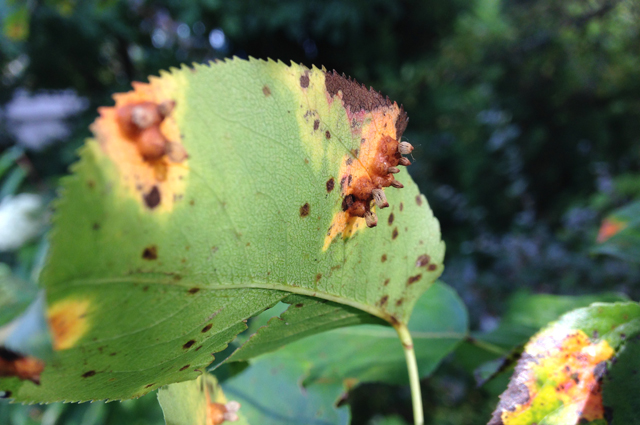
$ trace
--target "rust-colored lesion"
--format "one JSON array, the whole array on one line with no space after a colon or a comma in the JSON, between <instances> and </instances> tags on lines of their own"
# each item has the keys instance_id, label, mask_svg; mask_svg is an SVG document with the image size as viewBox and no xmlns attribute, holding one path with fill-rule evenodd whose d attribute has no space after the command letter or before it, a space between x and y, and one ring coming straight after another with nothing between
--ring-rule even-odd
<instances>
[{"instance_id":1,"label":"rust-colored lesion","mask_svg":"<svg viewBox=\"0 0 640 425\"><path fill-rule=\"evenodd\" d=\"M400 189L404 186L393 177L400 171L399 166L407 166L412 163L404 155L411 153L413 146L400 140L407 123L406 113L400 106L371 89L367 89L355 81L339 75L334 72L325 74L326 90L332 101L339 99L347 111L353 137L359 138L361 142L359 147L344 157L341 166L338 179L343 200L341 211L335 214L326 237L324 247L325 251L337 234L342 234L344 238L350 237L353 233L364 226L373 227L377 225L377 217L374 208L385 208L389 206L384 189L391 187Z\"/></svg>"},{"instance_id":2,"label":"rust-colored lesion","mask_svg":"<svg viewBox=\"0 0 640 425\"><path fill-rule=\"evenodd\" d=\"M40 376L44 369L45 365L43 361L35 357L21 354L7 348L0 346L0 377L16 377L21 380L28 380L38 385L40 384Z\"/></svg>"},{"instance_id":3,"label":"rust-colored lesion","mask_svg":"<svg viewBox=\"0 0 640 425\"><path fill-rule=\"evenodd\" d=\"M175 117L176 111L179 107L178 101L169 94L175 91L171 85L176 83L168 78L152 78L149 83L133 83L134 90L126 93L115 94L115 107L104 107L99 109L100 117L92 124L92 129L102 149L117 167L122 183L129 188L142 206L149 210L170 210L183 192L184 179L188 171L188 154L182 143L182 138Z\"/></svg>"}]
</instances>

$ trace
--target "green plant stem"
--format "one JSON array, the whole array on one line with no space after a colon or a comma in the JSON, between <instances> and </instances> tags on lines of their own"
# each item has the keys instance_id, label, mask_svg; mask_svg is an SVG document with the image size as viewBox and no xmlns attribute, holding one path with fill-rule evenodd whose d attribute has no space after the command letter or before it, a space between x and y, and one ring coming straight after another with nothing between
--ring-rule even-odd
<instances>
[{"instance_id":1,"label":"green plant stem","mask_svg":"<svg viewBox=\"0 0 640 425\"><path fill-rule=\"evenodd\" d=\"M394 326L397 332L403 347L404 352L408 369L412 400L414 419L414 425L424 425L424 418L420 383L420 379L418 371L416 357L410 332L405 324L399 324Z\"/></svg>"}]
</instances>

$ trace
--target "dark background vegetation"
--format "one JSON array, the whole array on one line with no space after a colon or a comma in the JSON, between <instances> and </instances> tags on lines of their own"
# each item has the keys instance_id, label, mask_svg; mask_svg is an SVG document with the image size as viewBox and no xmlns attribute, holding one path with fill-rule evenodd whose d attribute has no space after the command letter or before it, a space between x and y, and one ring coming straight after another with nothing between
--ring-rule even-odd
<instances>
[{"instance_id":1,"label":"dark background vegetation","mask_svg":"<svg viewBox=\"0 0 640 425\"><path fill-rule=\"evenodd\" d=\"M603 215L640 195L640 3L632 0L460 0L240 1L48 0L20 1L0 0L3 34L0 40L0 105L4 105L0 123L0 153L14 145L22 147L20 187L53 194L58 178L67 173L100 105L111 104L111 93L129 90L131 82L179 64L235 57L271 58L336 69L404 104L411 120L404 138L416 146L411 171L440 221L447 248L446 269L442 279L457 289L470 311L472 330L493 331L507 307L506 299L517 291L575 295L619 290L638 300L639 267L618 260L589 255ZM476 388L473 378L455 358L466 355L462 349L423 384L428 424L486 424L501 389ZM16 127L46 120L36 112L17 117L9 112L19 89L35 95L70 89L81 98L79 112L62 115L69 136L45 146L25 147ZM410 418L408 389L366 384L351 395L354 423L375 423L375 416L395 414ZM1 254L0 260L15 265L20 261L17 254Z\"/></svg>"}]
</instances>

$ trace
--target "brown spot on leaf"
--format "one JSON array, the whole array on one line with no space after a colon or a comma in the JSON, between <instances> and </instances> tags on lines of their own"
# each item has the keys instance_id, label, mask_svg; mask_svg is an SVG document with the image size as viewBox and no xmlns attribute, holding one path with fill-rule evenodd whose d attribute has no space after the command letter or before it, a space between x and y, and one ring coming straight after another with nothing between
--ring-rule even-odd
<instances>
[{"instance_id":1,"label":"brown spot on leaf","mask_svg":"<svg viewBox=\"0 0 640 425\"><path fill-rule=\"evenodd\" d=\"M267 97L271 95L271 91L269 87L266 85L264 85L262 89L264 95Z\"/></svg>"},{"instance_id":2,"label":"brown spot on leaf","mask_svg":"<svg viewBox=\"0 0 640 425\"><path fill-rule=\"evenodd\" d=\"M387 286L390 282L390 279L386 279L383 284L383 286Z\"/></svg>"},{"instance_id":3,"label":"brown spot on leaf","mask_svg":"<svg viewBox=\"0 0 640 425\"><path fill-rule=\"evenodd\" d=\"M81 376L84 378L92 377L92 376L96 375L96 371L95 370L91 370L86 372Z\"/></svg>"},{"instance_id":4,"label":"brown spot on leaf","mask_svg":"<svg viewBox=\"0 0 640 425\"><path fill-rule=\"evenodd\" d=\"M300 207L300 216L302 217L306 217L309 215L310 211L310 207L309 203L305 203L304 205Z\"/></svg>"},{"instance_id":5,"label":"brown spot on leaf","mask_svg":"<svg viewBox=\"0 0 640 425\"><path fill-rule=\"evenodd\" d=\"M325 133L325 135L326 139L330 139L331 138L331 134L329 130L328 129Z\"/></svg>"},{"instance_id":6,"label":"brown spot on leaf","mask_svg":"<svg viewBox=\"0 0 640 425\"><path fill-rule=\"evenodd\" d=\"M93 230L96 231L100 229L100 224L98 223L94 223L92 227Z\"/></svg>"},{"instance_id":7,"label":"brown spot on leaf","mask_svg":"<svg viewBox=\"0 0 640 425\"><path fill-rule=\"evenodd\" d=\"M331 192L334 189L335 185L335 181L333 177L331 177L326 183L326 188L327 192Z\"/></svg>"},{"instance_id":8,"label":"brown spot on leaf","mask_svg":"<svg viewBox=\"0 0 640 425\"><path fill-rule=\"evenodd\" d=\"M419 206L421 206L423 202L422 199L423 198L419 195L417 195L416 198L416 204Z\"/></svg>"},{"instance_id":9,"label":"brown spot on leaf","mask_svg":"<svg viewBox=\"0 0 640 425\"><path fill-rule=\"evenodd\" d=\"M300 77L300 86L303 88L308 88L309 86L310 80L308 74L308 70L305 74Z\"/></svg>"},{"instance_id":10,"label":"brown spot on leaf","mask_svg":"<svg viewBox=\"0 0 640 425\"><path fill-rule=\"evenodd\" d=\"M160 203L161 201L161 197L160 192L157 186L153 186L153 188L146 194L143 197L145 203L148 208L153 209L157 207Z\"/></svg>"},{"instance_id":11,"label":"brown spot on leaf","mask_svg":"<svg viewBox=\"0 0 640 425\"><path fill-rule=\"evenodd\" d=\"M392 239L396 239L398 235L398 231L397 227L395 228L394 229L392 233Z\"/></svg>"},{"instance_id":12,"label":"brown spot on leaf","mask_svg":"<svg viewBox=\"0 0 640 425\"><path fill-rule=\"evenodd\" d=\"M322 274L320 273L319 272L316 276L316 282L320 281L322 277Z\"/></svg>"},{"instance_id":13,"label":"brown spot on leaf","mask_svg":"<svg viewBox=\"0 0 640 425\"><path fill-rule=\"evenodd\" d=\"M142 258L146 260L156 260L158 257L157 248L155 245L151 245L153 246L146 247L143 252L142 254Z\"/></svg>"},{"instance_id":14,"label":"brown spot on leaf","mask_svg":"<svg viewBox=\"0 0 640 425\"><path fill-rule=\"evenodd\" d=\"M190 340L183 345L183 349L187 349L194 345L197 342L194 340Z\"/></svg>"},{"instance_id":15,"label":"brown spot on leaf","mask_svg":"<svg viewBox=\"0 0 640 425\"><path fill-rule=\"evenodd\" d=\"M397 300L395 304L397 305L395 306L399 306L398 307L402 305L404 300L403 298L399 298L401 299Z\"/></svg>"},{"instance_id":16,"label":"brown spot on leaf","mask_svg":"<svg viewBox=\"0 0 640 425\"><path fill-rule=\"evenodd\" d=\"M304 304L302 303L297 303L299 304L295 304L295 308L296 307L298 308L303 307Z\"/></svg>"},{"instance_id":17,"label":"brown spot on leaf","mask_svg":"<svg viewBox=\"0 0 640 425\"><path fill-rule=\"evenodd\" d=\"M380 299L379 304L380 307L384 307L387 303L389 298L388 295L385 295Z\"/></svg>"},{"instance_id":18,"label":"brown spot on leaf","mask_svg":"<svg viewBox=\"0 0 640 425\"><path fill-rule=\"evenodd\" d=\"M391 213L388 218L388 224L391 225L393 224L394 219L394 215L395 214Z\"/></svg>"},{"instance_id":19,"label":"brown spot on leaf","mask_svg":"<svg viewBox=\"0 0 640 425\"><path fill-rule=\"evenodd\" d=\"M190 288L188 291L189 294L194 294L200 291L200 288L196 287L192 287L194 288Z\"/></svg>"},{"instance_id":20,"label":"brown spot on leaf","mask_svg":"<svg viewBox=\"0 0 640 425\"><path fill-rule=\"evenodd\" d=\"M381 258L381 262L386 262L387 258L387 255L385 254L383 254Z\"/></svg>"},{"instance_id":21,"label":"brown spot on leaf","mask_svg":"<svg viewBox=\"0 0 640 425\"><path fill-rule=\"evenodd\" d=\"M179 369L179 371L183 371L187 369L190 365L191 364L186 364L188 365L185 365Z\"/></svg>"},{"instance_id":22,"label":"brown spot on leaf","mask_svg":"<svg viewBox=\"0 0 640 425\"><path fill-rule=\"evenodd\" d=\"M153 386L154 384L155 386L155 383L152 383L147 385L146 384L145 388L149 388Z\"/></svg>"},{"instance_id":23,"label":"brown spot on leaf","mask_svg":"<svg viewBox=\"0 0 640 425\"><path fill-rule=\"evenodd\" d=\"M416 262L416 267L423 267L428 265L430 261L430 259L429 255L425 254L419 256Z\"/></svg>"},{"instance_id":24,"label":"brown spot on leaf","mask_svg":"<svg viewBox=\"0 0 640 425\"><path fill-rule=\"evenodd\" d=\"M423 275L419 274L414 276L409 277L407 281L407 285L411 285L416 282L420 280L422 276Z\"/></svg>"},{"instance_id":25,"label":"brown spot on leaf","mask_svg":"<svg viewBox=\"0 0 640 425\"><path fill-rule=\"evenodd\" d=\"M437 269L437 265L435 264L431 264L427 267L428 271L433 271Z\"/></svg>"},{"instance_id":26,"label":"brown spot on leaf","mask_svg":"<svg viewBox=\"0 0 640 425\"><path fill-rule=\"evenodd\" d=\"M320 122L317 118L315 121L314 119L314 126L313 124L314 131L319 129Z\"/></svg>"},{"instance_id":27,"label":"brown spot on leaf","mask_svg":"<svg viewBox=\"0 0 640 425\"><path fill-rule=\"evenodd\" d=\"M206 333L208 331L212 328L212 324L207 324L201 331L202 333Z\"/></svg>"}]
</instances>

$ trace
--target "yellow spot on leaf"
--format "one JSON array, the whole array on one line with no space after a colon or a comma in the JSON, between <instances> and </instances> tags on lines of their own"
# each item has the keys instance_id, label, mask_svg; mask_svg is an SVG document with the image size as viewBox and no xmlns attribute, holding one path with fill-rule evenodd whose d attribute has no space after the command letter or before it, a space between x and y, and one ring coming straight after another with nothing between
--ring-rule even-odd
<instances>
[{"instance_id":1,"label":"yellow spot on leaf","mask_svg":"<svg viewBox=\"0 0 640 425\"><path fill-rule=\"evenodd\" d=\"M559 335L557 329L552 328L541 333L525 347L525 354L512 380L525 385L528 392L528 398L524 403L514 406L513 410L506 409L500 414L504 425L527 425L540 422L544 417L549 424L576 424L583 419L588 422L603 418L604 414L598 365L612 357L615 351L604 339L594 344L582 330L568 331Z\"/></svg>"},{"instance_id":2,"label":"yellow spot on leaf","mask_svg":"<svg viewBox=\"0 0 640 425\"><path fill-rule=\"evenodd\" d=\"M62 350L70 348L85 334L89 327L87 321L87 315L90 304L89 300L67 299L58 302L49 307L47 312L49 325L52 334L53 342L53 346L55 350Z\"/></svg>"},{"instance_id":3,"label":"yellow spot on leaf","mask_svg":"<svg viewBox=\"0 0 640 425\"><path fill-rule=\"evenodd\" d=\"M104 107L99 109L100 116L93 124L91 128L99 143L101 150L109 157L116 167L121 185L129 195L138 200L142 208L157 211L171 211L176 203L181 199L184 192L185 182L189 169L187 159L177 162L171 161L168 154L160 158L151 160L143 158L140 149L118 120L118 112L128 105L135 105L149 102L160 105L164 102L175 102L175 107L158 126L159 132L170 145L184 151L178 122L184 113L184 96L186 80L181 73L165 74L160 78L150 78L150 83L133 83L134 91L114 95L115 107Z\"/></svg>"}]
</instances>

